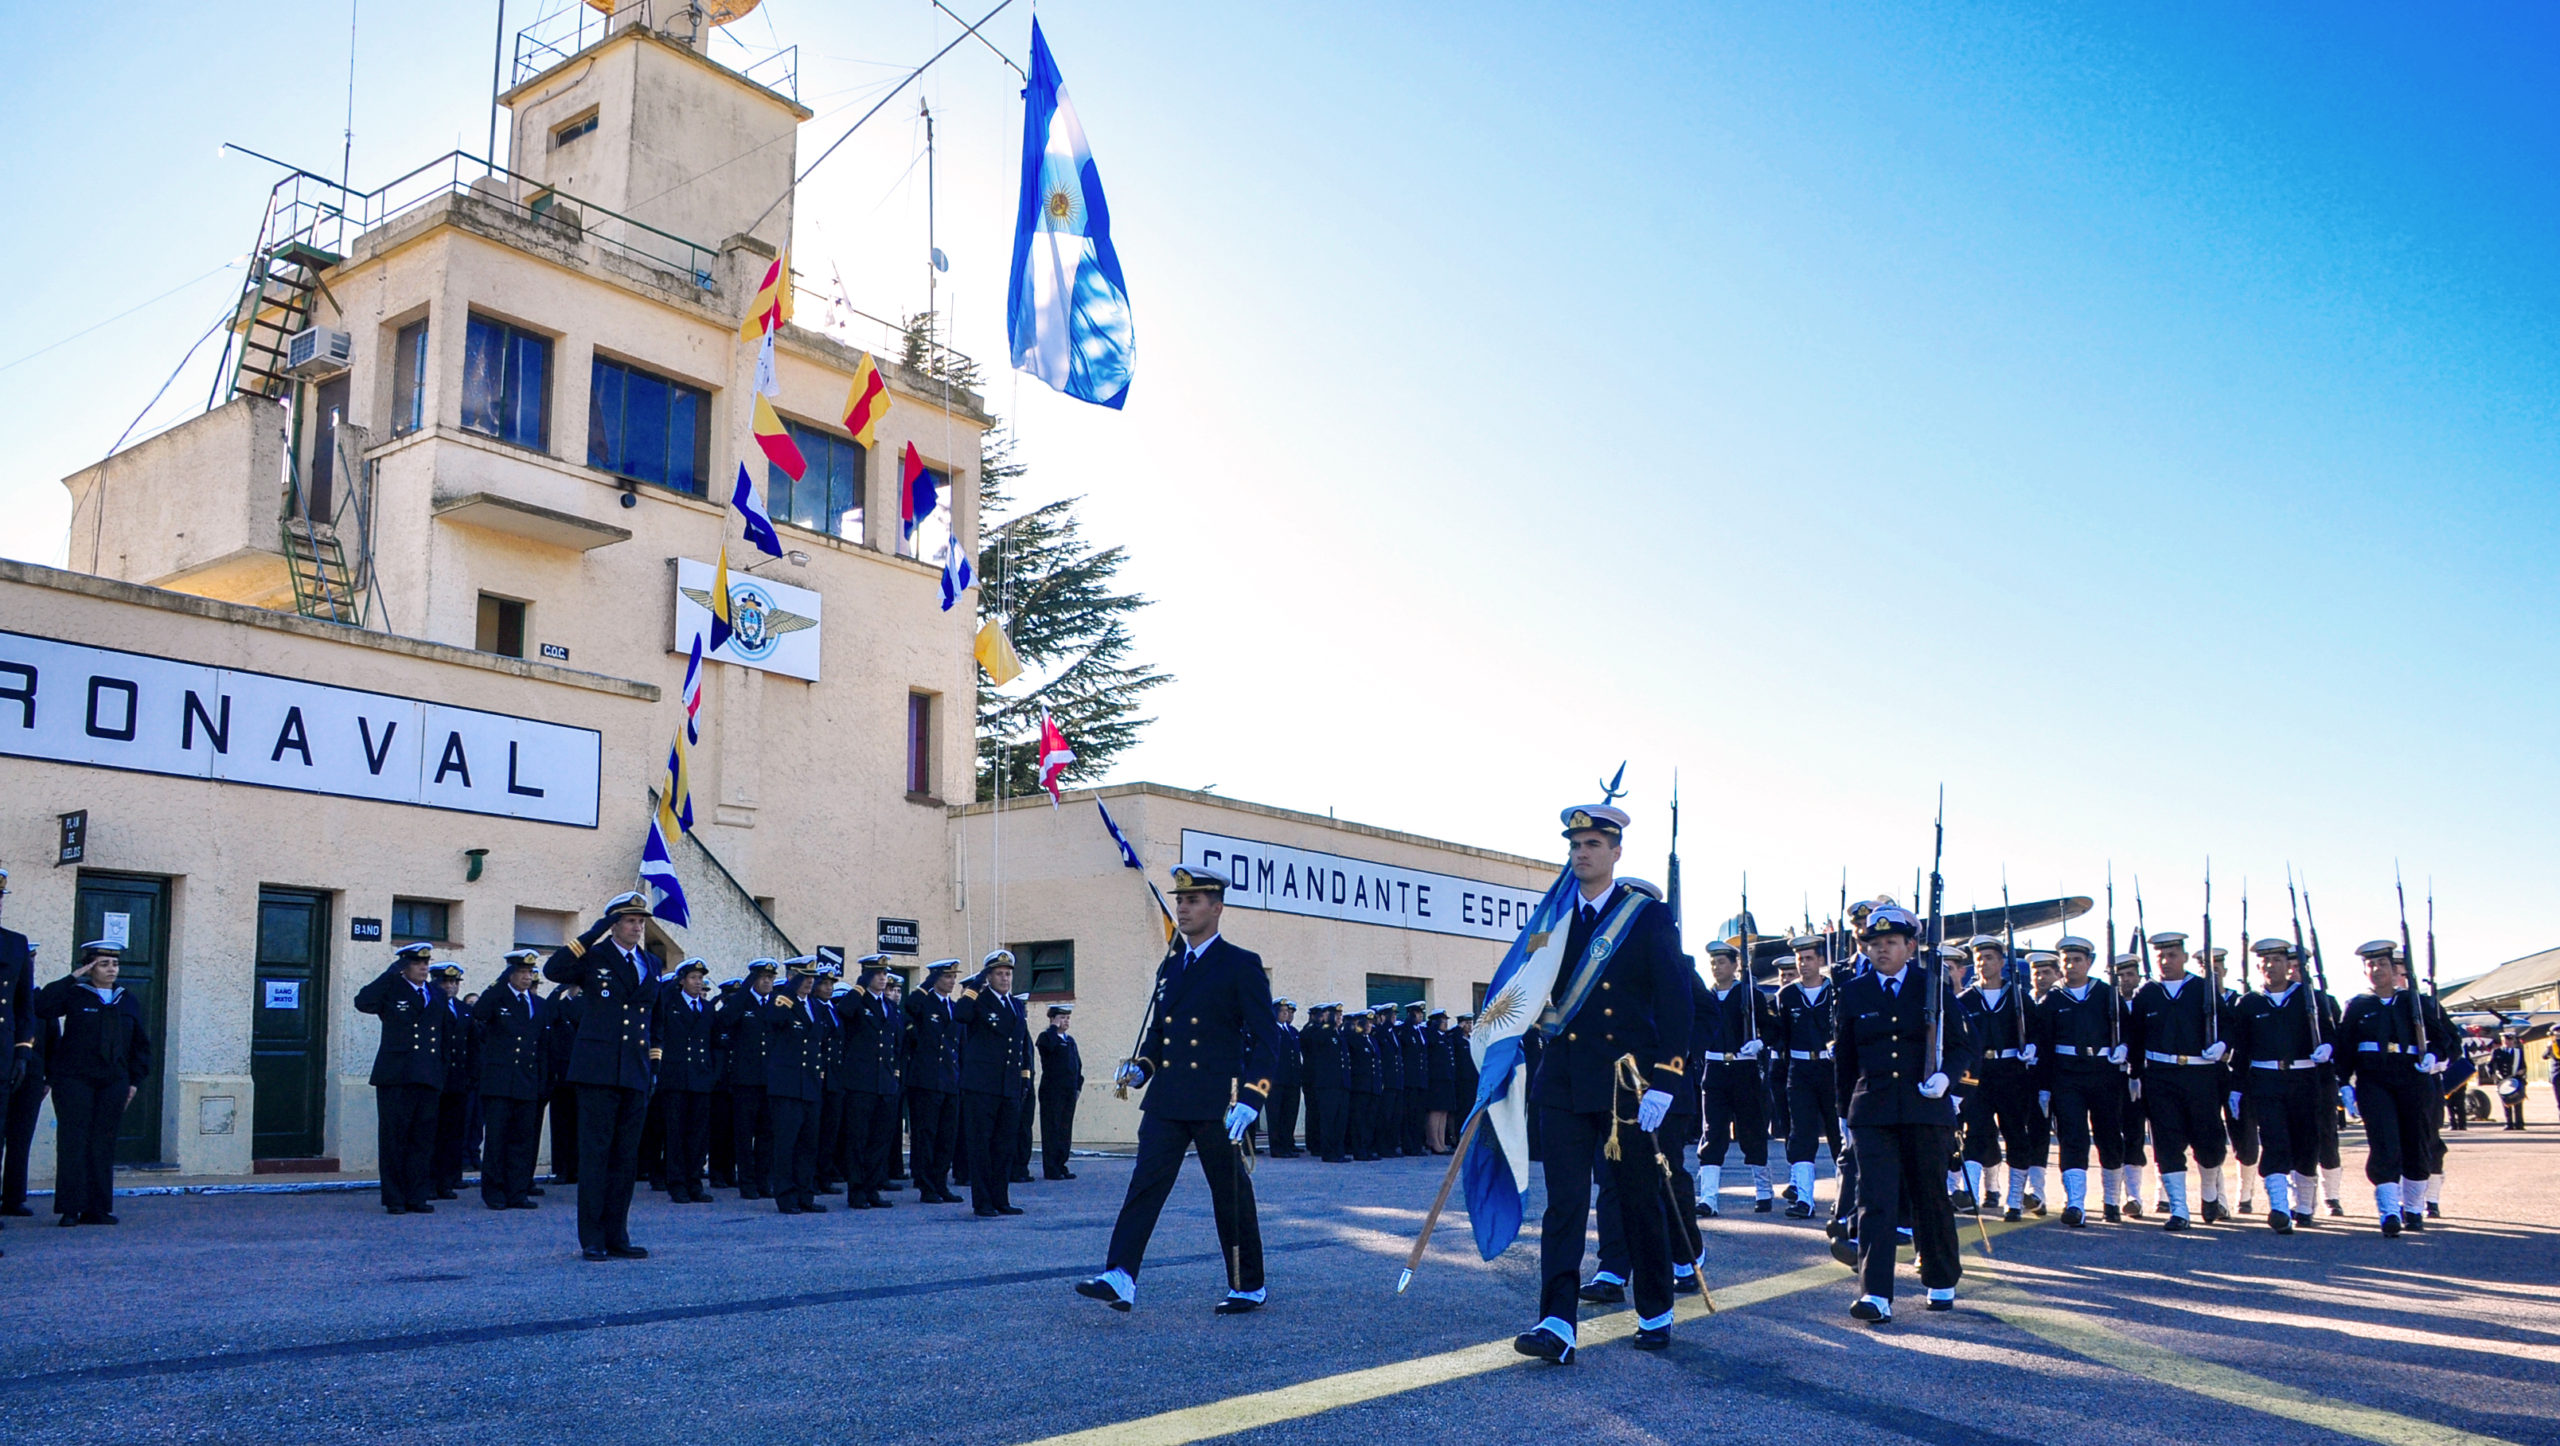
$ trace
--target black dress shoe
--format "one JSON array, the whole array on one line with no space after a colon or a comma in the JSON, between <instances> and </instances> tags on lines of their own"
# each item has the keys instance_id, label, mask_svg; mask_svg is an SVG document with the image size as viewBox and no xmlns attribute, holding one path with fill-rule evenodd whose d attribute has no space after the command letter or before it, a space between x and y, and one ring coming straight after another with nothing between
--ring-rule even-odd
<instances>
[{"instance_id":1,"label":"black dress shoe","mask_svg":"<svg viewBox=\"0 0 2560 1446\"><path fill-rule=\"evenodd\" d=\"M827 1213L828 1207L815 1201L811 1201L800 1206L800 1212L804 1214Z\"/></svg>"},{"instance_id":2,"label":"black dress shoe","mask_svg":"<svg viewBox=\"0 0 2560 1446\"><path fill-rule=\"evenodd\" d=\"M2317 1218L2308 1212L2290 1212L2292 1223L2298 1228L2313 1228Z\"/></svg>"},{"instance_id":3,"label":"black dress shoe","mask_svg":"<svg viewBox=\"0 0 2560 1446\"><path fill-rule=\"evenodd\" d=\"M1515 1350L1522 1355L1545 1360L1558 1365L1572 1365L1576 1354L1575 1348L1550 1331L1541 1328L1516 1336L1514 1342Z\"/></svg>"},{"instance_id":4,"label":"black dress shoe","mask_svg":"<svg viewBox=\"0 0 2560 1446\"><path fill-rule=\"evenodd\" d=\"M2017 1207L2008 1207L2003 1214L2003 1221L2013 1223L2022 1220L2022 1210ZM2065 1206L2064 1219L2067 1224L2078 1223L2076 1217L2080 1217L2083 1213L2076 1207Z\"/></svg>"},{"instance_id":5,"label":"black dress shoe","mask_svg":"<svg viewBox=\"0 0 2560 1446\"><path fill-rule=\"evenodd\" d=\"M867 1199L867 1206L872 1209L885 1210L894 1208L895 1202L876 1192L872 1192Z\"/></svg>"},{"instance_id":6,"label":"black dress shoe","mask_svg":"<svg viewBox=\"0 0 2560 1446\"><path fill-rule=\"evenodd\" d=\"M785 1215L795 1215L801 1213L801 1207L794 1202L777 1201L777 1213Z\"/></svg>"},{"instance_id":7,"label":"black dress shoe","mask_svg":"<svg viewBox=\"0 0 2560 1446\"><path fill-rule=\"evenodd\" d=\"M546 1190L542 1186L536 1185L530 1189L528 1193L533 1196L543 1196L547 1194Z\"/></svg>"},{"instance_id":8,"label":"black dress shoe","mask_svg":"<svg viewBox=\"0 0 2560 1446\"><path fill-rule=\"evenodd\" d=\"M2343 1218L2345 1214L2341 1201L2332 1199L2327 1202L2327 1214L2334 1218Z\"/></svg>"},{"instance_id":9,"label":"black dress shoe","mask_svg":"<svg viewBox=\"0 0 2560 1446\"><path fill-rule=\"evenodd\" d=\"M1694 1272L1688 1275L1674 1275L1672 1289L1675 1294L1698 1294L1701 1290L1701 1284L1698 1276Z\"/></svg>"},{"instance_id":10,"label":"black dress shoe","mask_svg":"<svg viewBox=\"0 0 2560 1446\"><path fill-rule=\"evenodd\" d=\"M645 1259L649 1257L649 1251L645 1248L634 1245L607 1246L607 1253L610 1257L618 1259Z\"/></svg>"},{"instance_id":11,"label":"black dress shoe","mask_svg":"<svg viewBox=\"0 0 2560 1446\"><path fill-rule=\"evenodd\" d=\"M2107 1222L2114 1223L2120 1222L2122 1218L2122 1211L2120 1206L2116 1204L2108 1204L2103 1206L2103 1217Z\"/></svg>"},{"instance_id":12,"label":"black dress shoe","mask_svg":"<svg viewBox=\"0 0 2560 1446\"><path fill-rule=\"evenodd\" d=\"M2079 1207L2066 1205L2061 1214L2061 1223L2067 1228L2085 1228L2086 1222L2085 1212ZM2019 1218L2017 1211L2011 1210L2005 1218L2015 1220Z\"/></svg>"},{"instance_id":13,"label":"black dress shoe","mask_svg":"<svg viewBox=\"0 0 2560 1446\"><path fill-rule=\"evenodd\" d=\"M23 1218L32 1218L35 1213L33 1209L22 1204L0 1206L0 1216Z\"/></svg>"},{"instance_id":14,"label":"black dress shoe","mask_svg":"<svg viewBox=\"0 0 2560 1446\"><path fill-rule=\"evenodd\" d=\"M433 1205L421 1202L409 1204L406 1208L408 1213L419 1214L431 1214L435 1213Z\"/></svg>"},{"instance_id":15,"label":"black dress shoe","mask_svg":"<svg viewBox=\"0 0 2560 1446\"><path fill-rule=\"evenodd\" d=\"M2404 1228L2413 1232L2422 1232L2425 1227L2423 1214L2416 1211L2404 1211L2402 1213Z\"/></svg>"},{"instance_id":16,"label":"black dress shoe","mask_svg":"<svg viewBox=\"0 0 2560 1446\"><path fill-rule=\"evenodd\" d=\"M2401 1217L2396 1213L2388 1213L2380 1216L2380 1227L2382 1235L2386 1238L2394 1238L2402 1233ZM70 1223L67 1216L65 1223Z\"/></svg>"},{"instance_id":17,"label":"black dress shoe","mask_svg":"<svg viewBox=\"0 0 2560 1446\"><path fill-rule=\"evenodd\" d=\"M2209 1225L2223 1222L2232 1217L2220 1201L2204 1201L2201 1214L2202 1223Z\"/></svg>"},{"instance_id":18,"label":"black dress shoe","mask_svg":"<svg viewBox=\"0 0 2560 1446\"><path fill-rule=\"evenodd\" d=\"M501 1200L484 1200L485 1208L492 1211L501 1211L511 1208L508 1202Z\"/></svg>"},{"instance_id":19,"label":"black dress shoe","mask_svg":"<svg viewBox=\"0 0 2560 1446\"><path fill-rule=\"evenodd\" d=\"M456 1191L439 1187L432 1192L431 1198L435 1200L455 1200L459 1198Z\"/></svg>"},{"instance_id":20,"label":"black dress shoe","mask_svg":"<svg viewBox=\"0 0 2560 1446\"><path fill-rule=\"evenodd\" d=\"M1831 1240L1829 1247L1830 1253L1839 1264L1854 1269L1858 1266L1857 1243L1853 1238L1845 1236Z\"/></svg>"},{"instance_id":21,"label":"black dress shoe","mask_svg":"<svg viewBox=\"0 0 2560 1446\"><path fill-rule=\"evenodd\" d=\"M92 1211L83 1214L82 1218L83 1224L98 1225L120 1225L119 1217L110 1212Z\"/></svg>"},{"instance_id":22,"label":"black dress shoe","mask_svg":"<svg viewBox=\"0 0 2560 1446\"><path fill-rule=\"evenodd\" d=\"M1108 1279L1099 1276L1077 1282L1074 1288L1078 1295L1105 1302L1114 1309L1125 1313L1132 1310L1132 1303L1121 1296Z\"/></svg>"},{"instance_id":23,"label":"black dress shoe","mask_svg":"<svg viewBox=\"0 0 2560 1446\"><path fill-rule=\"evenodd\" d=\"M996 1207L998 1214L1006 1216L1019 1216L1026 1213L1024 1208L1007 1204Z\"/></svg>"},{"instance_id":24,"label":"black dress shoe","mask_svg":"<svg viewBox=\"0 0 2560 1446\"><path fill-rule=\"evenodd\" d=\"M1634 1349L1657 1352L1667 1350L1671 1340L1670 1329L1666 1326L1658 1328L1638 1328L1630 1342Z\"/></svg>"},{"instance_id":25,"label":"black dress shoe","mask_svg":"<svg viewBox=\"0 0 2560 1446\"><path fill-rule=\"evenodd\" d=\"M1861 1297L1850 1307L1850 1313L1853 1318L1865 1322L1878 1324L1889 1323L1891 1319L1890 1307L1880 1307L1865 1297Z\"/></svg>"},{"instance_id":26,"label":"black dress shoe","mask_svg":"<svg viewBox=\"0 0 2560 1446\"><path fill-rule=\"evenodd\" d=\"M397 1216L407 1213L407 1206L387 1204L382 1207L386 1214ZM65 1215L64 1220L66 1224L77 1222L71 1217Z\"/></svg>"},{"instance_id":27,"label":"black dress shoe","mask_svg":"<svg viewBox=\"0 0 2560 1446\"><path fill-rule=\"evenodd\" d=\"M2033 1194L2024 1195L2024 1207L2028 1213L2041 1217L2047 1213L2046 1206L2041 1198Z\"/></svg>"},{"instance_id":28,"label":"black dress shoe","mask_svg":"<svg viewBox=\"0 0 2560 1446\"><path fill-rule=\"evenodd\" d=\"M1220 1300L1213 1308L1213 1314L1224 1316L1244 1314L1260 1309L1263 1305L1263 1301L1231 1295Z\"/></svg>"},{"instance_id":29,"label":"black dress shoe","mask_svg":"<svg viewBox=\"0 0 2560 1446\"><path fill-rule=\"evenodd\" d=\"M975 1207L972 1214L978 1218L999 1218L1002 1213L993 1207Z\"/></svg>"},{"instance_id":30,"label":"black dress shoe","mask_svg":"<svg viewBox=\"0 0 2560 1446\"><path fill-rule=\"evenodd\" d=\"M1775 1203L1772 1198L1764 1197L1756 1199L1753 1205L1754 1213L1768 1214L1774 1211Z\"/></svg>"},{"instance_id":31,"label":"black dress shoe","mask_svg":"<svg viewBox=\"0 0 2560 1446\"><path fill-rule=\"evenodd\" d=\"M2184 1232L2190 1229L2189 1217L2180 1215L2170 1214L2162 1226L2163 1230L2169 1232Z\"/></svg>"},{"instance_id":32,"label":"black dress shoe","mask_svg":"<svg viewBox=\"0 0 2560 1446\"><path fill-rule=\"evenodd\" d=\"M1789 1219L1810 1219L1814 1213L1814 1207L1810 1201L1799 1199L1788 1204L1784 1213Z\"/></svg>"},{"instance_id":33,"label":"black dress shoe","mask_svg":"<svg viewBox=\"0 0 2560 1446\"><path fill-rule=\"evenodd\" d=\"M2292 1234L2295 1228L2288 1212L2271 1210L2266 1215L2268 1225L2276 1234L2287 1235Z\"/></svg>"},{"instance_id":34,"label":"black dress shoe","mask_svg":"<svg viewBox=\"0 0 2560 1446\"><path fill-rule=\"evenodd\" d=\"M1953 1297L1940 1299L1933 1296L1926 1300L1924 1309L1936 1312L1953 1311L1955 1304Z\"/></svg>"},{"instance_id":35,"label":"black dress shoe","mask_svg":"<svg viewBox=\"0 0 2560 1446\"><path fill-rule=\"evenodd\" d=\"M1627 1299L1624 1287L1616 1283L1594 1278L1579 1289L1579 1297L1582 1301L1595 1304L1621 1304Z\"/></svg>"},{"instance_id":36,"label":"black dress shoe","mask_svg":"<svg viewBox=\"0 0 2560 1446\"><path fill-rule=\"evenodd\" d=\"M510 1202L508 1208L520 1210L535 1210L540 1208L539 1202L527 1198Z\"/></svg>"},{"instance_id":37,"label":"black dress shoe","mask_svg":"<svg viewBox=\"0 0 2560 1446\"><path fill-rule=\"evenodd\" d=\"M77 1214L64 1214L59 1219L59 1225L64 1228L75 1227L81 1223ZM393 1213L399 1213L395 1208ZM2395 1229L2392 1233L2397 1233Z\"/></svg>"},{"instance_id":38,"label":"black dress shoe","mask_svg":"<svg viewBox=\"0 0 2560 1446\"><path fill-rule=\"evenodd\" d=\"M1712 1219L1719 1218L1719 1213L1714 1205L1704 1200L1700 1200L1696 1202L1694 1214L1699 1219Z\"/></svg>"}]
</instances>

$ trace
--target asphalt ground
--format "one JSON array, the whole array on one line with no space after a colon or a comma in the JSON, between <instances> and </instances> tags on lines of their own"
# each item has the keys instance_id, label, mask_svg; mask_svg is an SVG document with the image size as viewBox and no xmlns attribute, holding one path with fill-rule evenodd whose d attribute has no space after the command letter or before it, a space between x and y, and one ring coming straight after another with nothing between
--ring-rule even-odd
<instances>
[{"instance_id":1,"label":"asphalt ground","mask_svg":"<svg viewBox=\"0 0 2560 1446\"><path fill-rule=\"evenodd\" d=\"M672 1207L643 1187L632 1230L651 1260L587 1264L574 1251L573 1187L555 1187L540 1212L487 1213L470 1191L432 1217L389 1217L365 1194L162 1196L120 1200L121 1226L67 1230L21 1218L0 1236L0 1438L13 1442L356 1441L1028 1442L1402 1442L1481 1439L1907 1441L1989 1446L2174 1437L2218 1443L2560 1441L2560 1137L2543 1098L2532 1132L2456 1135L2446 1219L2419 1236L2383 1241L2350 1153L2349 1218L2281 1239L2255 1220L2173 1236L2148 1223L2067 1231L2051 1219L1966 1235L1961 1306L1926 1314L1907 1268L1895 1323L1868 1328L1845 1315L1854 1290L1812 1223L1731 1213L1707 1226L1713 1317L1687 1297L1668 1353L1633 1352L1625 1308L1590 1308L1579 1363L1562 1369L1515 1356L1508 1339L1536 1316L1535 1224L1502 1259L1481 1263L1453 1210L1408 1294L1392 1289L1442 1162L1261 1161L1256 1175L1273 1299L1262 1313L1213 1318L1225 1277L1196 1166L1166 1210L1132 1315L1073 1296L1071 1282L1097 1269L1128 1173L1125 1160L1079 1159L1079 1180L1014 1187L1026 1216L984 1222L953 1206L782 1218L767 1203Z\"/></svg>"}]
</instances>

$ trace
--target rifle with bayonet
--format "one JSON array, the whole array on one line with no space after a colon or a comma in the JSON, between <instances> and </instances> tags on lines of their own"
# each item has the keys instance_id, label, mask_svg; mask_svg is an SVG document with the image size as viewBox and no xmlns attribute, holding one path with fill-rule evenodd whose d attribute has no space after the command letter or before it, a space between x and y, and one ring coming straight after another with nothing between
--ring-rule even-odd
<instances>
[{"instance_id":1,"label":"rifle with bayonet","mask_svg":"<svg viewBox=\"0 0 2560 1446\"><path fill-rule=\"evenodd\" d=\"M2210 856L2205 861L2202 936L2204 972L2207 984L2207 1016L2209 1044L2219 1044L2219 1014L2223 1004L2221 980L2216 976L2213 949Z\"/></svg>"}]
</instances>

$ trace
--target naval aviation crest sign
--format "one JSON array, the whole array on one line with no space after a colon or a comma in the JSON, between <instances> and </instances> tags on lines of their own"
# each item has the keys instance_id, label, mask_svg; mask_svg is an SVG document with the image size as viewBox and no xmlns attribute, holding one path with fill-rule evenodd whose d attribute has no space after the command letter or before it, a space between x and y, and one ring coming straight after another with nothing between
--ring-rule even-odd
<instances>
[{"instance_id":1,"label":"naval aviation crest sign","mask_svg":"<svg viewBox=\"0 0 2560 1446\"><path fill-rule=\"evenodd\" d=\"M711 659L779 673L814 682L819 678L823 596L813 591L757 577L733 568L729 575L729 600L732 635L719 650L706 654ZM695 634L710 635L714 565L681 557L676 560L675 625L669 648L677 653L688 653Z\"/></svg>"}]
</instances>

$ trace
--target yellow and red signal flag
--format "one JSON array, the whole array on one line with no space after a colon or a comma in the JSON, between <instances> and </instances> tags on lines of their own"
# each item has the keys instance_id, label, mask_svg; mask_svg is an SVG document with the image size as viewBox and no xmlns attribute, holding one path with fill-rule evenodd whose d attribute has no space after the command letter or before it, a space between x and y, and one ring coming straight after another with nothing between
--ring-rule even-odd
<instances>
[{"instance_id":1,"label":"yellow and red signal flag","mask_svg":"<svg viewBox=\"0 0 2560 1446\"><path fill-rule=\"evenodd\" d=\"M752 433L759 447L773 464L796 482L806 473L807 463L782 420L763 395L754 397Z\"/></svg>"},{"instance_id":2,"label":"yellow and red signal flag","mask_svg":"<svg viewBox=\"0 0 2560 1446\"><path fill-rule=\"evenodd\" d=\"M764 333L777 332L792 319L792 298L788 252L786 248L769 266L740 328L740 339L752 341Z\"/></svg>"},{"instance_id":3,"label":"yellow and red signal flag","mask_svg":"<svg viewBox=\"0 0 2560 1446\"><path fill-rule=\"evenodd\" d=\"M865 352L860 360L851 385L844 417L844 426L855 441L867 449L875 445L876 426L890 406L890 398L883 379L871 356Z\"/></svg>"}]
</instances>

